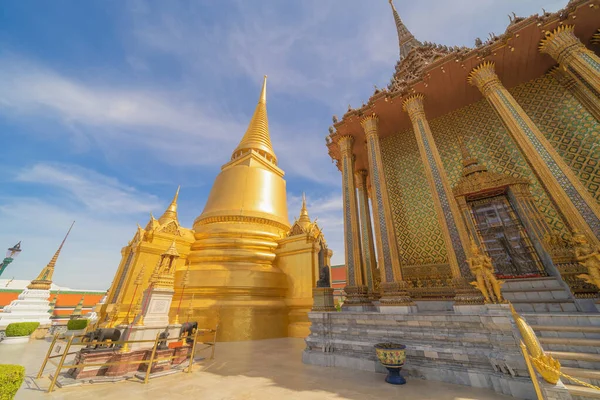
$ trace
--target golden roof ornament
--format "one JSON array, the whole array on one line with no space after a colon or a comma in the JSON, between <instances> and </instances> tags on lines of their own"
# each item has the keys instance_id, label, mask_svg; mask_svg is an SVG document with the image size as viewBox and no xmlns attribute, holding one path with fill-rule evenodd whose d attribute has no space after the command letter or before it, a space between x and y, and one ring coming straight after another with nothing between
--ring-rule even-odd
<instances>
[{"instance_id":1,"label":"golden roof ornament","mask_svg":"<svg viewBox=\"0 0 600 400\"><path fill-rule=\"evenodd\" d=\"M37 290L49 290L51 286L52 282L52 278L55 266L58 258L66 240L75 222L74 220L73 222L64 238L59 247L50 261L42 270L36 279L32 281L27 287L28 289Z\"/></svg>"},{"instance_id":2,"label":"golden roof ornament","mask_svg":"<svg viewBox=\"0 0 600 400\"><path fill-rule=\"evenodd\" d=\"M392 0L389 0L389 3L392 9L393 14L398 36L400 58L401 60L406 57L412 48L419 47L423 45L418 41L407 28L401 20Z\"/></svg>"},{"instance_id":3,"label":"golden roof ornament","mask_svg":"<svg viewBox=\"0 0 600 400\"><path fill-rule=\"evenodd\" d=\"M178 186L177 190L174 197L172 201L161 217L157 220L162 226L168 223L173 221L178 222L177 208L178 194L179 196L180 186Z\"/></svg>"},{"instance_id":4,"label":"golden roof ornament","mask_svg":"<svg viewBox=\"0 0 600 400\"><path fill-rule=\"evenodd\" d=\"M266 87L267 77L265 74L258 103L256 107L246 132L238 145L232 154L231 161L251 150L257 151L273 164L277 165L277 159L271 144L268 122L266 103Z\"/></svg>"}]
</instances>

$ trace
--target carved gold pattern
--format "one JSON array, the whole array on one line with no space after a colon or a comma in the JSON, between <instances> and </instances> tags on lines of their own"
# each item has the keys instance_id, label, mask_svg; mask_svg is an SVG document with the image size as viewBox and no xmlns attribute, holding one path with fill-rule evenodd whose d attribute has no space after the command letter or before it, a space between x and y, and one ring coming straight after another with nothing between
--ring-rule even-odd
<instances>
[{"instance_id":1,"label":"carved gold pattern","mask_svg":"<svg viewBox=\"0 0 600 400\"><path fill-rule=\"evenodd\" d=\"M443 264L447 265L447 253L441 228L438 222L432 195L428 185L415 136L411 131L404 131L387 137L381 140L381 150L384 169L388 185L388 191L402 269L412 265Z\"/></svg>"}]
</instances>

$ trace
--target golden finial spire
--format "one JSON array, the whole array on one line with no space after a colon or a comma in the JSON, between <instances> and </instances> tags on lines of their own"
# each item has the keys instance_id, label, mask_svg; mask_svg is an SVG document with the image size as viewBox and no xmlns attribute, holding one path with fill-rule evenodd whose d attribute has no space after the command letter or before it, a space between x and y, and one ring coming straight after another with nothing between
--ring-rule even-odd
<instances>
[{"instance_id":1,"label":"golden finial spire","mask_svg":"<svg viewBox=\"0 0 600 400\"><path fill-rule=\"evenodd\" d=\"M298 221L298 222L302 227L306 229L311 222L306 205L306 199L305 194L303 191L302 198L302 204L300 214Z\"/></svg>"},{"instance_id":2,"label":"golden finial spire","mask_svg":"<svg viewBox=\"0 0 600 400\"><path fill-rule=\"evenodd\" d=\"M164 213L158 220L158 222L162 225L172 221L178 221L177 210L177 205L178 197L180 189L180 186L178 186L176 193L172 201L169 206Z\"/></svg>"},{"instance_id":3,"label":"golden finial spire","mask_svg":"<svg viewBox=\"0 0 600 400\"><path fill-rule=\"evenodd\" d=\"M399 43L400 59L402 59L406 57L412 48L421 46L422 44L417 40L414 37L401 20L392 0L389 0L389 4L391 5L397 31Z\"/></svg>"},{"instance_id":4,"label":"golden finial spire","mask_svg":"<svg viewBox=\"0 0 600 400\"><path fill-rule=\"evenodd\" d=\"M247 130L239 144L232 154L232 160L236 158L240 155L249 150L255 150L260 153L264 153L265 158L277 165L276 157L271 144L268 123L266 103L266 84L267 76L265 75L258 103L255 110Z\"/></svg>"},{"instance_id":5,"label":"golden finial spire","mask_svg":"<svg viewBox=\"0 0 600 400\"><path fill-rule=\"evenodd\" d=\"M50 261L42 270L36 279L31 282L27 287L29 289L45 290L49 290L51 286L52 282L52 277L56 263L61 251L68 236L75 222L74 220L73 222L64 238L59 247Z\"/></svg>"}]
</instances>

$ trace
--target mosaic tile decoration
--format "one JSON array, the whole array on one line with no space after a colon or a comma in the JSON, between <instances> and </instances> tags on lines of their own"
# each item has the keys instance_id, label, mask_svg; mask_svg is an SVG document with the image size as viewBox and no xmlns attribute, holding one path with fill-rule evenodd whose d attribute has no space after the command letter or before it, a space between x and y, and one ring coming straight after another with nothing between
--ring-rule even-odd
<instances>
[{"instance_id":1,"label":"mosaic tile decoration","mask_svg":"<svg viewBox=\"0 0 600 400\"><path fill-rule=\"evenodd\" d=\"M413 131L411 129L387 137L381 141L381 149L402 265L415 265L448 262L441 229L437 221L432 196L429 188ZM483 99L475 103L429 121L433 136L444 165L451 187L456 184L462 172L461 156L457 137L462 136L472 155L476 157L492 171L530 179L531 191L537 206L552 229L566 238L568 231L548 197L510 137L501 121L489 103ZM571 94L548 74L514 88L509 91L563 158L594 198L600 203L600 125Z\"/></svg>"},{"instance_id":2,"label":"mosaic tile decoration","mask_svg":"<svg viewBox=\"0 0 600 400\"><path fill-rule=\"evenodd\" d=\"M395 228L401 265L443 264L447 263L447 253L442 231L437 219L432 195L427 181L413 129L384 138L380 143L384 168Z\"/></svg>"},{"instance_id":3,"label":"mosaic tile decoration","mask_svg":"<svg viewBox=\"0 0 600 400\"><path fill-rule=\"evenodd\" d=\"M596 200L600 203L600 123L567 91L551 76L547 75L514 88L511 93L528 115L538 127Z\"/></svg>"},{"instance_id":4,"label":"mosaic tile decoration","mask_svg":"<svg viewBox=\"0 0 600 400\"><path fill-rule=\"evenodd\" d=\"M472 155L477 158L491 171L529 179L532 184L530 188L536 203L551 228L561 235L568 235L567 230L556 210L518 149L511 139L504 126L489 103L483 99L475 103L445 115L430 122L430 126L447 174L451 187L455 185L460 177L462 172L461 156L457 137L462 136L464 141Z\"/></svg>"}]
</instances>

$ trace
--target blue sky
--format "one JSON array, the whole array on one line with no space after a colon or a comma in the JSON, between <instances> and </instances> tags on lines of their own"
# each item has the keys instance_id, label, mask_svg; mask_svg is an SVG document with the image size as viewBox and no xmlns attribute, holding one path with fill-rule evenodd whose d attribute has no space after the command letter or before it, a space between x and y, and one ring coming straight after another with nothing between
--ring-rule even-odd
<instances>
[{"instance_id":1,"label":"blue sky","mask_svg":"<svg viewBox=\"0 0 600 400\"><path fill-rule=\"evenodd\" d=\"M120 259L120 249L132 238L138 222L144 227L151 212L159 216L170 201L180 183L179 222L188 227L201 212L214 178L244 133L257 101L263 74L268 74L268 110L272 142L280 164L286 173L290 219L298 214L302 191L306 192L311 217L318 217L334 255L333 263L343 263L340 176L327 154L324 139L333 114L341 116L349 105L358 106L372 95L374 85L385 86L390 79L398 54L396 31L387 0L273 0L171 1L120 0L58 1L54 2L5 0L0 11L0 134L3 152L0 161L0 245L6 249L22 239L22 253L1 278L32 279L50 259L73 219L77 221L61 256L54 276L56 284L83 289L104 289L109 286ZM554 11L564 6L567 0L425 0L414 2L396 0L396 6L407 26L419 40L449 45L472 45L475 37L487 37L489 32L502 33L507 25L509 11L526 16L546 10Z\"/></svg>"}]
</instances>

